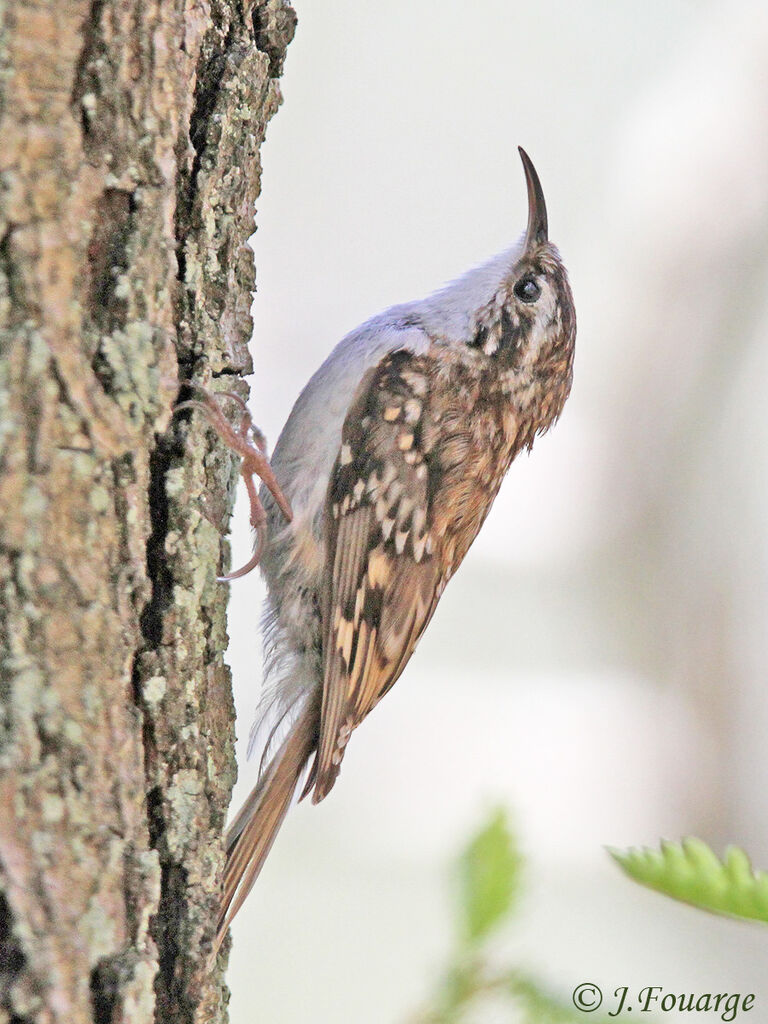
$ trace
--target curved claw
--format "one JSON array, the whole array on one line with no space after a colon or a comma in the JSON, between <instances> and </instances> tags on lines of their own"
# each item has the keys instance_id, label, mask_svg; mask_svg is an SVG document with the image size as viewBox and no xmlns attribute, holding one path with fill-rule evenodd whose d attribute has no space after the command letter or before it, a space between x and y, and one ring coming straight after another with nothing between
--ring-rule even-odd
<instances>
[{"instance_id":1,"label":"curved claw","mask_svg":"<svg viewBox=\"0 0 768 1024\"><path fill-rule=\"evenodd\" d=\"M220 582L228 582L246 575L258 565L266 542L266 513L258 494L254 479L256 475L264 482L284 516L290 522L293 516L291 507L276 479L266 455L266 442L264 436L253 424L251 416L246 404L240 396L232 392L223 392L219 395L235 400L242 413L239 429L235 429L225 416L216 400L219 394L215 395L196 382L186 381L187 385L202 393L203 399L190 399L175 405L174 413L188 408L203 412L224 443L242 459L240 472L245 481L250 503L250 522L256 533L257 539L254 552L250 560L239 569L217 578ZM253 438L253 443L249 439L249 432Z\"/></svg>"},{"instance_id":2,"label":"curved claw","mask_svg":"<svg viewBox=\"0 0 768 1024\"><path fill-rule=\"evenodd\" d=\"M231 399L238 405L242 413L242 417L238 434L245 441L247 441L249 429L254 429L250 412L244 400L237 394L231 391L218 392L217 394ZM263 452L266 448L266 440L263 435L259 432L261 442L260 446Z\"/></svg>"},{"instance_id":3,"label":"curved claw","mask_svg":"<svg viewBox=\"0 0 768 1024\"><path fill-rule=\"evenodd\" d=\"M190 399L178 403L173 407L172 415L176 415L178 412L193 409L201 412L206 415L209 420L212 419L210 407L205 403L196 399Z\"/></svg>"},{"instance_id":4,"label":"curved claw","mask_svg":"<svg viewBox=\"0 0 768 1024\"><path fill-rule=\"evenodd\" d=\"M217 397L227 397L233 400L240 408L242 412L250 417L250 413L246 403L242 397L235 392L231 391L223 391L221 392L216 392ZM200 385L196 385L197 387L201 387Z\"/></svg>"},{"instance_id":5,"label":"curved claw","mask_svg":"<svg viewBox=\"0 0 768 1024\"><path fill-rule=\"evenodd\" d=\"M248 562L240 568L222 576L217 576L217 582L229 582L241 578L250 573L253 569L257 567L261 559L266 541L266 524L256 530L257 541L252 555Z\"/></svg>"}]
</instances>

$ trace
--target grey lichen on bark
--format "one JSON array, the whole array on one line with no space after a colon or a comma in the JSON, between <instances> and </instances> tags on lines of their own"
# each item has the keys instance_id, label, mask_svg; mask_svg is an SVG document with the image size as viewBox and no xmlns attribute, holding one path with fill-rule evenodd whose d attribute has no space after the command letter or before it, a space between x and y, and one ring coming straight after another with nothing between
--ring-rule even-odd
<instances>
[{"instance_id":1,"label":"grey lichen on bark","mask_svg":"<svg viewBox=\"0 0 768 1024\"><path fill-rule=\"evenodd\" d=\"M259 147L280 99L277 82L296 18L285 0L89 0L6 0L0 48L0 588L0 1023L214 1022L226 1019L224 982L207 965L222 855L220 839L234 777L231 683L224 662L226 589L215 580L227 556L223 540L232 506L236 466L210 432L171 417L179 380L191 379L245 394L254 267L248 243L260 181Z\"/></svg>"}]
</instances>

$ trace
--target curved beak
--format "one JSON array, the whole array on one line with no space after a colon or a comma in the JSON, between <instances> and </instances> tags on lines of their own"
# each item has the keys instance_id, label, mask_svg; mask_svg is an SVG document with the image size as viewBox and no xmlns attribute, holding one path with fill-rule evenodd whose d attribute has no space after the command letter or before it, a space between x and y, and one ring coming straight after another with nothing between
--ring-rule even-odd
<instances>
[{"instance_id":1,"label":"curved beak","mask_svg":"<svg viewBox=\"0 0 768 1024\"><path fill-rule=\"evenodd\" d=\"M523 148L517 147L523 164L526 179L529 211L527 229L524 244L524 251L527 251L548 240L548 223L545 199L539 178L532 162Z\"/></svg>"}]
</instances>

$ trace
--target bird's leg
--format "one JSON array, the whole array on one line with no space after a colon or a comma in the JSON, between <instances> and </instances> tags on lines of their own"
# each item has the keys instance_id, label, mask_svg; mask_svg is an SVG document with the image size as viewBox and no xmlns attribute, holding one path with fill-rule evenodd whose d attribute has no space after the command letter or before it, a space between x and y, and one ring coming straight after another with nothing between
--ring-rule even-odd
<instances>
[{"instance_id":1,"label":"bird's leg","mask_svg":"<svg viewBox=\"0 0 768 1024\"><path fill-rule=\"evenodd\" d=\"M265 545L267 521L266 513L258 494L254 478L259 477L266 485L289 523L292 519L292 510L275 477L266 454L266 442L262 433L255 426L245 402L233 392L222 392L220 397L228 397L235 401L240 408L242 414L239 426L236 430L223 413L218 401L219 395L211 392L196 383L187 382L201 394L201 398L187 400L176 405L174 412L187 409L196 409L205 415L223 442L242 459L240 472L245 482L250 504L250 524L256 532L257 538L252 557L243 567L217 579L221 581L230 581L246 575L259 563Z\"/></svg>"}]
</instances>

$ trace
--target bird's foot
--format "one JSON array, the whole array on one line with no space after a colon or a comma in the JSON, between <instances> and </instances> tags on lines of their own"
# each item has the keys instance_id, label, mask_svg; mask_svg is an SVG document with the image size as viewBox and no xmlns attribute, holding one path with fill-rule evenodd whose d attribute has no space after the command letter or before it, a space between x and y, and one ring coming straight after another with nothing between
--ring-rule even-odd
<instances>
[{"instance_id":1,"label":"bird's foot","mask_svg":"<svg viewBox=\"0 0 768 1024\"><path fill-rule=\"evenodd\" d=\"M187 384L200 394L200 399L190 399L177 404L174 413L184 410L193 409L203 413L227 447L242 458L240 472L245 482L250 504L250 523L256 533L256 541L251 559L239 569L217 578L224 583L245 576L258 565L265 545L267 526L266 512L258 494L255 478L260 478L265 484L288 521L292 520L292 510L275 477L266 454L266 441L263 434L253 423L251 415L244 401L234 392L212 392L197 383L188 380ZM224 414L218 400L222 398L228 398L235 402L240 411L240 423L235 427Z\"/></svg>"}]
</instances>

